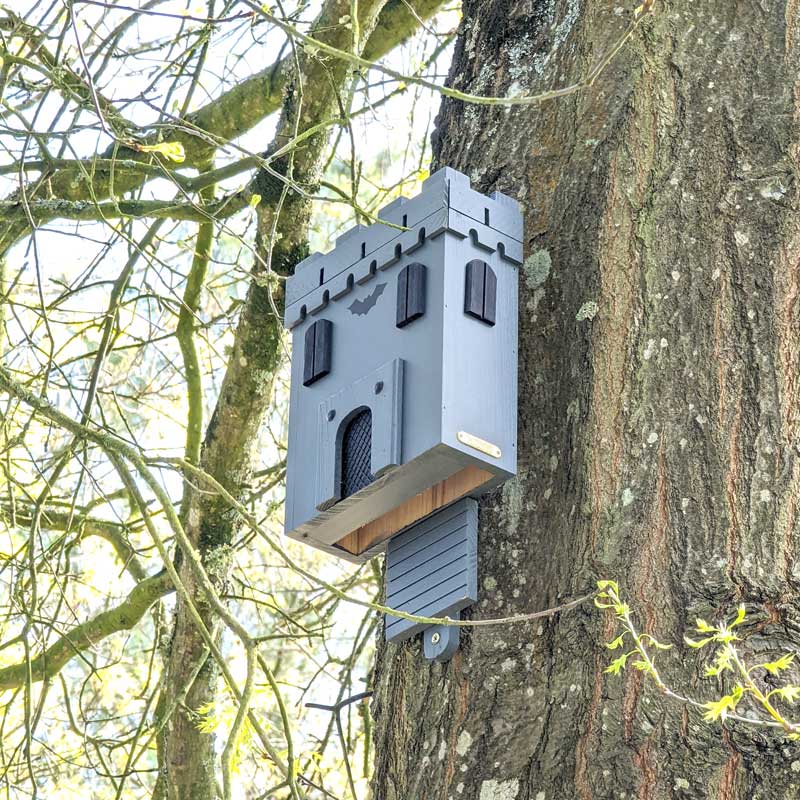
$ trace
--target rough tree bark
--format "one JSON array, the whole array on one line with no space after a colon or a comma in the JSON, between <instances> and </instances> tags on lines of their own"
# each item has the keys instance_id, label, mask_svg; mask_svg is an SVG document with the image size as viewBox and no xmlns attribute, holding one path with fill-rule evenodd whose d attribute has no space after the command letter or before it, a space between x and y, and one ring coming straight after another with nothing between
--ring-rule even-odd
<instances>
[{"instance_id":1,"label":"rough tree bark","mask_svg":"<svg viewBox=\"0 0 800 800\"><path fill-rule=\"evenodd\" d=\"M800 8L795 0L663 0L619 57L588 92L537 108L496 109L445 101L438 122L436 161L468 172L478 190L513 193L526 207L527 260L520 272L520 468L518 478L482 501L479 569L482 600L472 612L483 619L544 608L592 588L597 577L618 578L642 627L677 645L661 659L669 683L705 700L721 693L681 641L693 617L728 613L743 601L758 624L749 625L748 649L780 651L800 645L800 615L797 603L799 522L800 218L797 213ZM611 622L588 605L545 622L464 632L461 651L447 665L427 665L417 643L381 649L376 676L376 766L373 789L378 800L469 798L500 800L716 798L725 800L797 798L800 793L800 748L774 732L702 723L697 714L663 699L634 670L621 677L604 675ZM578 79L618 35L633 7L615 0L467 0L450 81L458 89L489 94L534 93Z\"/></svg>"}]
</instances>

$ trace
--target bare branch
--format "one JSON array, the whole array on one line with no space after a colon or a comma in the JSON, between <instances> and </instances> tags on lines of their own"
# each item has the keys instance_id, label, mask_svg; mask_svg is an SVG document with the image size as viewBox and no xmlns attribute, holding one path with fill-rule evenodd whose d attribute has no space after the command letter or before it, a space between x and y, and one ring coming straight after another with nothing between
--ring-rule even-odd
<instances>
[{"instance_id":1,"label":"bare branch","mask_svg":"<svg viewBox=\"0 0 800 800\"><path fill-rule=\"evenodd\" d=\"M177 141L183 146L185 153L184 167L199 167L212 161L216 150L250 130L279 108L293 66L291 58L287 56L234 86L215 99L182 120L160 127L147 141ZM36 208L38 224L63 216L72 219L97 219L89 208L82 205L87 195L86 179L88 175L95 204L109 196L112 185L117 196L135 190L153 176L153 168L134 171L129 164L139 162L152 165L153 155L115 146L108 149L99 161L88 159L62 170L48 171L46 182L40 181L27 188L31 201L46 188L47 196L69 203ZM442 0L416 0L412 12L403 0L392 0L385 7L364 49L364 57L375 62L412 35L417 29L417 18L429 19L441 5ZM23 213L16 216L17 197L6 200L5 212L15 214L0 236L0 256L31 229ZM131 208L131 215L168 216L166 208ZM104 163L118 159L123 160L124 170L120 172ZM187 209L185 215L176 218L202 221ZM108 214L106 219L120 215Z\"/></svg>"},{"instance_id":2,"label":"bare branch","mask_svg":"<svg viewBox=\"0 0 800 800\"><path fill-rule=\"evenodd\" d=\"M147 611L155 602L173 589L167 573L160 573L143 580L133 588L124 601L114 608L101 612L95 617L72 629L42 653L33 659L0 669L0 690L13 689L24 685L30 669L31 681L41 681L54 677L70 660L84 652L112 634L135 627Z\"/></svg>"}]
</instances>

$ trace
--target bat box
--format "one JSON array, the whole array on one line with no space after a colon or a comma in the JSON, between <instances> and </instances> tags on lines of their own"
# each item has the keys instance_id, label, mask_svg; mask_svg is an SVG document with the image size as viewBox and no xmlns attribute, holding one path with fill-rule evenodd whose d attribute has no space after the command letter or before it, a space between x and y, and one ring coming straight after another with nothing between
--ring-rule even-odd
<instances>
[{"instance_id":1,"label":"bat box","mask_svg":"<svg viewBox=\"0 0 800 800\"><path fill-rule=\"evenodd\" d=\"M326 255L315 253L300 263L287 282L285 324L293 333L285 524L286 535L339 556L359 562L381 551L389 538L461 498L482 494L515 474L517 459L517 324L518 266L522 260L523 219L517 201L498 192L485 196L471 189L467 176L446 167L427 178L418 196L396 200L380 211L378 224L354 227L336 240L336 247Z\"/></svg>"}]
</instances>

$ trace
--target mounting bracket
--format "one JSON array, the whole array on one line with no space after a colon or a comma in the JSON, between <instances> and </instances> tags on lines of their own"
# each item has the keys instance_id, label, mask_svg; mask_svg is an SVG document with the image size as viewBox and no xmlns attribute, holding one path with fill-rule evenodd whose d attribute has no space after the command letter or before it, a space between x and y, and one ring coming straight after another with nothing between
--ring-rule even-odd
<instances>
[{"instance_id":1,"label":"mounting bracket","mask_svg":"<svg viewBox=\"0 0 800 800\"><path fill-rule=\"evenodd\" d=\"M423 636L423 651L426 659L430 661L448 661L458 649L460 641L460 626L438 625L425 629ZM460 619L460 614L456 614L452 619Z\"/></svg>"}]
</instances>

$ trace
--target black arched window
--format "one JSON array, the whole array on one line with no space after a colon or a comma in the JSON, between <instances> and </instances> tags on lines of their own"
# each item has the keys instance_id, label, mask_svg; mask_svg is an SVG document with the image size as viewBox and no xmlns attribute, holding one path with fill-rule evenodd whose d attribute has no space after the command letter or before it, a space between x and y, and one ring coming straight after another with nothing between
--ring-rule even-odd
<instances>
[{"instance_id":1,"label":"black arched window","mask_svg":"<svg viewBox=\"0 0 800 800\"><path fill-rule=\"evenodd\" d=\"M349 497L372 482L374 478L371 472L372 422L372 415L370 409L366 408L356 414L347 424L342 438L341 485L341 499Z\"/></svg>"}]
</instances>

